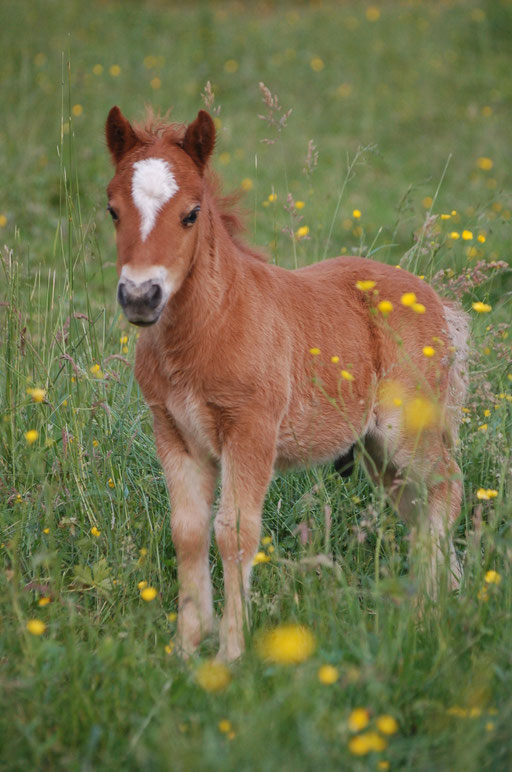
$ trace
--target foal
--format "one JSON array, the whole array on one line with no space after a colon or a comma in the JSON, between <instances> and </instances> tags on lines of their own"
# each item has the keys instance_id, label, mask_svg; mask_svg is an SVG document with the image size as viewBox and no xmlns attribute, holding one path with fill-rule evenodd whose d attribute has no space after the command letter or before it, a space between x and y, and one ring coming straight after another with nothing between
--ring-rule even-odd
<instances>
[{"instance_id":1,"label":"foal","mask_svg":"<svg viewBox=\"0 0 512 772\"><path fill-rule=\"evenodd\" d=\"M218 476L223 484L214 529L224 568L225 607L220 629L220 658L233 661L243 650L244 611L253 560L258 547L264 498L275 468L334 461L346 473L356 442L369 474L386 485L390 498L402 516L415 515L431 531L435 545L428 554L433 591L436 567L446 557L452 585L456 586L459 569L449 532L460 511L461 473L452 455L466 383L467 322L463 312L440 299L430 287L408 272L359 257L338 257L291 272L270 263L237 239L237 220L218 195L207 165L216 140L213 119L203 110L189 126L156 122L133 127L116 106L111 108L106 125L107 142L116 170L108 189L108 208L116 227L119 281L117 297L129 321L143 327L136 348L135 374L153 415L156 446L170 493L172 534L178 561L179 597L178 635L183 653L190 654L214 625L209 557L212 510Z\"/></svg>"}]
</instances>

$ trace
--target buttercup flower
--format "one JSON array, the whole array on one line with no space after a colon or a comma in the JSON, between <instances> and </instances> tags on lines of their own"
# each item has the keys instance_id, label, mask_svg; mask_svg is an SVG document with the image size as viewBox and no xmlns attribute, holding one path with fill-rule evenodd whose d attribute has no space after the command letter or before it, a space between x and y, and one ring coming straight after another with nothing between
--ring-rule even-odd
<instances>
[{"instance_id":1,"label":"buttercup flower","mask_svg":"<svg viewBox=\"0 0 512 772\"><path fill-rule=\"evenodd\" d=\"M258 651L261 657L279 664L298 664L309 658L315 649L316 643L313 635L305 626L294 624L287 624L265 632L260 638L258 645Z\"/></svg>"},{"instance_id":2,"label":"buttercup flower","mask_svg":"<svg viewBox=\"0 0 512 772\"><path fill-rule=\"evenodd\" d=\"M231 674L227 667L223 664L212 660L208 660L200 665L195 672L195 678L197 682L205 691L216 692L224 690L229 684L231 680Z\"/></svg>"},{"instance_id":3,"label":"buttercup flower","mask_svg":"<svg viewBox=\"0 0 512 772\"><path fill-rule=\"evenodd\" d=\"M331 665L324 665L319 668L317 675L319 681L324 684L329 685L334 684L338 680L339 676L339 672L337 668Z\"/></svg>"}]
</instances>

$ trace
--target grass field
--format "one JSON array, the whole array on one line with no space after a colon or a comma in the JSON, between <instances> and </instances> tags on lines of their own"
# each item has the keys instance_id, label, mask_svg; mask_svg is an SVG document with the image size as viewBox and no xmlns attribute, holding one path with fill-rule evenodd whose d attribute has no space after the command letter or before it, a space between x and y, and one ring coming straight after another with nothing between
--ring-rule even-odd
<instances>
[{"instance_id":1,"label":"grass field","mask_svg":"<svg viewBox=\"0 0 512 772\"><path fill-rule=\"evenodd\" d=\"M511 468L512 404L510 255L512 204L510 153L512 3L506 0L456 2L228 3L44 2L4 2L1 9L0 240L0 770L507 770L512 767L512 541ZM218 135L215 165L228 189L243 187L249 239L287 268L343 253L368 255L422 275L448 297L456 297L472 315L471 386L459 447L466 488L456 547L465 558L462 591L418 606L418 591L408 559L408 531L360 469L344 481L328 466L276 477L265 503L262 561L255 567L247 654L215 683L210 664L216 641L207 641L194 661L184 662L174 652L177 586L166 489L156 457L149 416L131 372L136 335L115 306L115 244L104 191L112 173L102 132L108 108L117 103L129 118L142 117L145 102L188 122L198 113L207 81L212 83ZM287 623L305 626L316 643L297 665L260 660L257 631ZM279 96L281 116L293 109L280 132L268 117L259 82ZM222 610L222 571L212 545L216 611ZM141 581L159 590L151 602L141 598ZM474 311L475 301L492 310Z\"/></svg>"}]
</instances>

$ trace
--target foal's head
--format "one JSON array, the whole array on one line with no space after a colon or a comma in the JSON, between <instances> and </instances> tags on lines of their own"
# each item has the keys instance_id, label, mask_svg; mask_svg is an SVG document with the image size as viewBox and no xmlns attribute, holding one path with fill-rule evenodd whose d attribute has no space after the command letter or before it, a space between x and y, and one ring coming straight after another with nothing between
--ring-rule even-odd
<instances>
[{"instance_id":1,"label":"foal's head","mask_svg":"<svg viewBox=\"0 0 512 772\"><path fill-rule=\"evenodd\" d=\"M170 125L160 132L150 133L134 129L118 108L114 106L109 113L106 124L106 138L115 168L115 174L108 186L108 209L115 224L118 259L117 263L119 278L117 298L129 321L138 325L151 325L158 320L169 298L178 291L191 265L201 225L201 209L204 187L204 171L215 142L215 127L208 113L202 110L187 128Z\"/></svg>"}]
</instances>

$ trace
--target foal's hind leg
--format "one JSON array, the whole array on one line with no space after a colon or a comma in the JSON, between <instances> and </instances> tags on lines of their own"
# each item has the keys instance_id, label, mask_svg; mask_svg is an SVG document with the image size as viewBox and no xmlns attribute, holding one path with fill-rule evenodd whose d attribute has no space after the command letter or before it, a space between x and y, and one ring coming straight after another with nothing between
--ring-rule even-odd
<instances>
[{"instance_id":1,"label":"foal's hind leg","mask_svg":"<svg viewBox=\"0 0 512 772\"><path fill-rule=\"evenodd\" d=\"M366 438L364 465L374 481L383 485L401 518L414 526L417 535L412 549L416 550L419 564L423 566L423 572L429 593L433 598L437 595L439 584L439 569L445 564L447 568L449 586L453 589L459 588L461 569L452 540L452 530L460 512L462 485L460 469L438 435L421 438L419 442L399 435L395 427L388 437L383 433ZM393 426L386 424L391 431Z\"/></svg>"},{"instance_id":2,"label":"foal's hind leg","mask_svg":"<svg viewBox=\"0 0 512 772\"><path fill-rule=\"evenodd\" d=\"M178 614L178 640L182 653L186 656L191 654L204 636L211 631L213 624L213 611L212 592L209 563L209 552L212 512L217 476L217 469L211 462L197 460L186 448L170 417L164 412L153 410L155 437L158 455L164 471L171 501L171 526L173 542L177 557L179 591Z\"/></svg>"}]
</instances>

